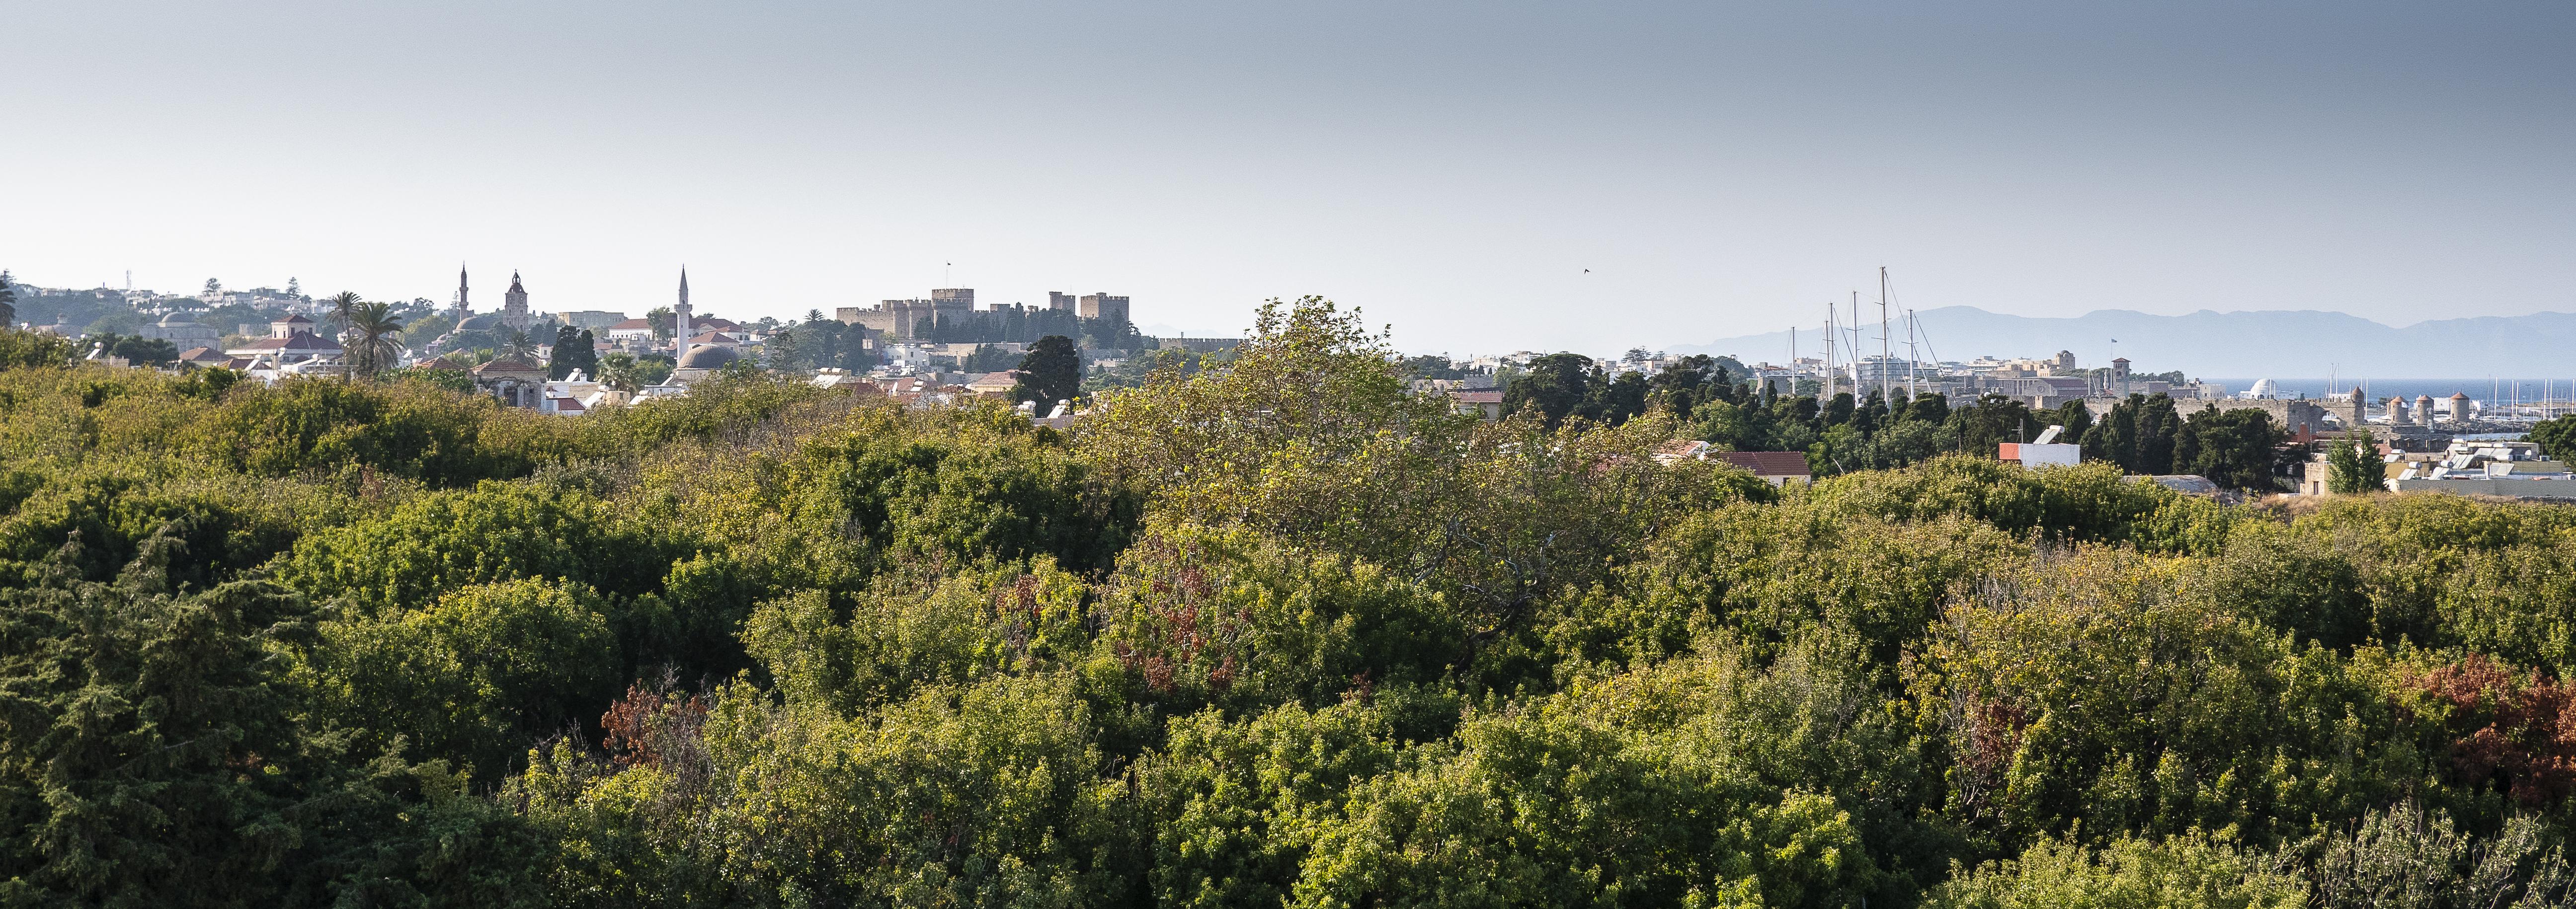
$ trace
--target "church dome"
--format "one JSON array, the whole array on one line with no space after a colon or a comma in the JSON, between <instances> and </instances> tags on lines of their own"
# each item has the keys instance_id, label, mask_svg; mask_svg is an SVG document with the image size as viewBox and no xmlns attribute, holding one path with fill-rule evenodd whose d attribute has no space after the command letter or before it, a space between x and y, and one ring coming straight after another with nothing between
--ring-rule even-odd
<instances>
[{"instance_id":1,"label":"church dome","mask_svg":"<svg viewBox=\"0 0 2576 909\"><path fill-rule=\"evenodd\" d=\"M710 344L696 347L689 351L679 360L676 368L713 370L720 369L739 360L739 356L731 347Z\"/></svg>"},{"instance_id":2,"label":"church dome","mask_svg":"<svg viewBox=\"0 0 2576 909\"><path fill-rule=\"evenodd\" d=\"M160 319L157 324L164 327L173 327L197 324L189 314L182 312L171 312Z\"/></svg>"}]
</instances>

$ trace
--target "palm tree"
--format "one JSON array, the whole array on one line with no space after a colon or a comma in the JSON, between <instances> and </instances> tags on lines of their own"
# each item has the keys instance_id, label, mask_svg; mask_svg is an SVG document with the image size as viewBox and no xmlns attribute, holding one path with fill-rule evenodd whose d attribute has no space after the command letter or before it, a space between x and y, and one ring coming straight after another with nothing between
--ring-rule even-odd
<instances>
[{"instance_id":1,"label":"palm tree","mask_svg":"<svg viewBox=\"0 0 2576 909\"><path fill-rule=\"evenodd\" d=\"M403 349L400 339L403 330L402 319L393 313L391 304L384 302L360 302L351 310L348 330L356 342L348 347L351 362L360 374L372 378L399 359Z\"/></svg>"},{"instance_id":2,"label":"palm tree","mask_svg":"<svg viewBox=\"0 0 2576 909\"><path fill-rule=\"evenodd\" d=\"M349 377L355 354L347 348L351 338L351 328L355 311L364 301L354 292L345 290L327 299L332 308L331 320L340 328L337 337L344 347L342 373L345 381Z\"/></svg>"},{"instance_id":3,"label":"palm tree","mask_svg":"<svg viewBox=\"0 0 2576 909\"><path fill-rule=\"evenodd\" d=\"M638 387L633 371L637 359L631 354L618 350L600 358L598 382L607 388L632 394Z\"/></svg>"},{"instance_id":4,"label":"palm tree","mask_svg":"<svg viewBox=\"0 0 2576 909\"><path fill-rule=\"evenodd\" d=\"M533 358L536 346L526 333L521 331L511 331L500 353L505 356L524 358Z\"/></svg>"}]
</instances>

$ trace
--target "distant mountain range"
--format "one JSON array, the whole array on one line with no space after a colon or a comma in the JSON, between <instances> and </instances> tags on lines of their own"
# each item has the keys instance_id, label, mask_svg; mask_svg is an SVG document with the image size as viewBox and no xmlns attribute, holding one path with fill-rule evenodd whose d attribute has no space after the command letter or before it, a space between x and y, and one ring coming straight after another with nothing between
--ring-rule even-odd
<instances>
[{"instance_id":1,"label":"distant mountain range","mask_svg":"<svg viewBox=\"0 0 2576 909\"><path fill-rule=\"evenodd\" d=\"M2103 366L2114 357L2127 357L2138 372L2180 370L2196 378L2228 377L2325 378L2329 372L2351 379L2576 377L2576 314L2547 312L2521 316L2435 320L2398 328L2343 313L2318 311L2197 312L2171 317L2124 310L2101 310L2070 318L2040 318L1992 313L1959 305L1916 314L1930 345L1922 358L1964 361L1983 356L2037 358L2071 350L2083 367ZM1791 339L1785 330L1666 349L1674 353L1732 355L1746 362L1785 362ZM1817 356L1820 325L1800 328L1797 340L1801 355ZM1862 354L1879 353L1878 325L1873 321L1863 329ZM1891 329L1895 354L1905 355L1905 330L1900 322Z\"/></svg>"}]
</instances>

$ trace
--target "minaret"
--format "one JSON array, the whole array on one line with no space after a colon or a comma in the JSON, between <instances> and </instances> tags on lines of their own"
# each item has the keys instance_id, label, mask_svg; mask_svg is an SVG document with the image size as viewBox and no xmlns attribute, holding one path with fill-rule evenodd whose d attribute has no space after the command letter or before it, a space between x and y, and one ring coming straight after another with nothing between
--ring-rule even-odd
<instances>
[{"instance_id":1,"label":"minaret","mask_svg":"<svg viewBox=\"0 0 2576 909\"><path fill-rule=\"evenodd\" d=\"M460 263L459 285L454 300L453 311L460 322L469 311L467 274L464 264Z\"/></svg>"},{"instance_id":2,"label":"minaret","mask_svg":"<svg viewBox=\"0 0 2576 909\"><path fill-rule=\"evenodd\" d=\"M515 331L526 332L530 326L530 319L527 306L527 294L522 285L518 274L514 271L511 285L505 295L505 305L503 311L503 324Z\"/></svg>"},{"instance_id":3,"label":"minaret","mask_svg":"<svg viewBox=\"0 0 2576 909\"><path fill-rule=\"evenodd\" d=\"M692 313L689 298L688 285L684 265L680 277L677 303L674 308L675 318L675 356L685 356L689 339L692 335L691 328Z\"/></svg>"}]
</instances>

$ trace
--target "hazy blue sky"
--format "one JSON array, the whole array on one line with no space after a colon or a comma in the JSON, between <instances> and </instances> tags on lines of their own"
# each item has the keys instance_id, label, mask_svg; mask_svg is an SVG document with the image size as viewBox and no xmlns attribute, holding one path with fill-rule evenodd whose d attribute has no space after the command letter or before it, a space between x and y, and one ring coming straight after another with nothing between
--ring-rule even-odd
<instances>
[{"instance_id":1,"label":"hazy blue sky","mask_svg":"<svg viewBox=\"0 0 2576 909\"><path fill-rule=\"evenodd\" d=\"M1237 330L1260 298L1314 293L1363 307L1408 349L1466 351L1675 345L1805 324L1889 265L1904 304L2060 315L2095 309L2339 309L2389 323L2576 306L2576 4L1287 4L321 3L4 2L0 30L0 264L37 284L190 289L207 279L444 300L464 259L488 308L518 268L540 309L643 309L665 302L683 261L701 310L751 318L921 295L952 273L984 301L1043 301L1047 289L1131 294L1139 322L1209 332Z\"/></svg>"}]
</instances>

